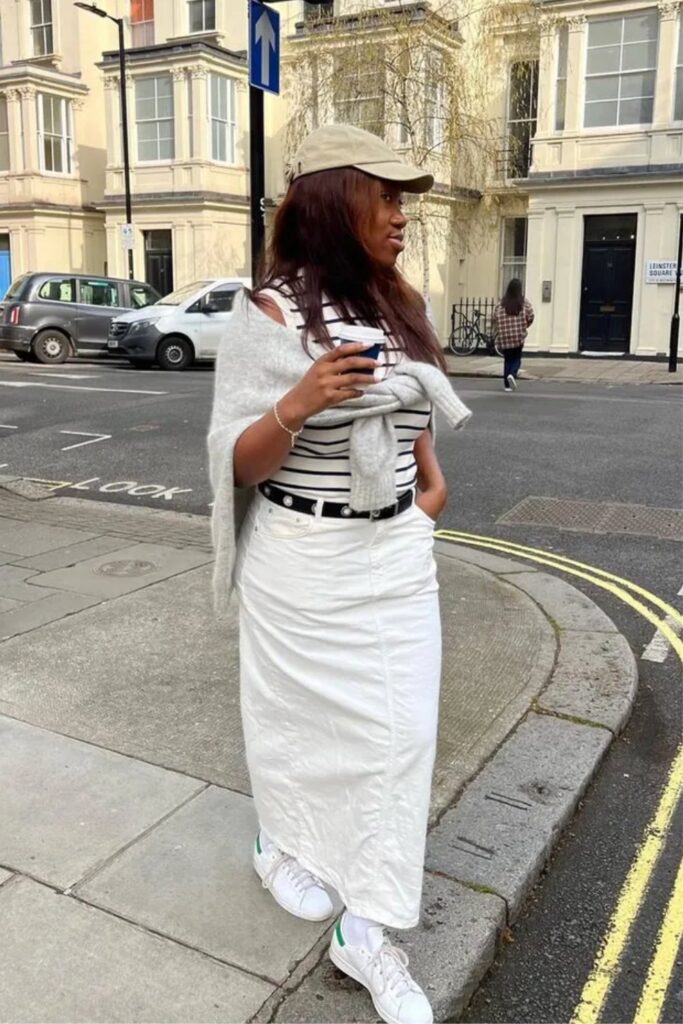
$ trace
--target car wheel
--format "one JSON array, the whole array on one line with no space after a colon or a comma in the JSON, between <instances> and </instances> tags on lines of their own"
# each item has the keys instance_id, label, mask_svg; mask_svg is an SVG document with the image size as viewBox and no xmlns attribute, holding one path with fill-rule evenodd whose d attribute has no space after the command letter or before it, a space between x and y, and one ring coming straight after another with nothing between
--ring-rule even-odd
<instances>
[{"instance_id":1,"label":"car wheel","mask_svg":"<svg viewBox=\"0 0 683 1024\"><path fill-rule=\"evenodd\" d=\"M129 358L129 362L132 367L138 369L147 369L153 367L153 360L140 358Z\"/></svg>"},{"instance_id":2,"label":"car wheel","mask_svg":"<svg viewBox=\"0 0 683 1024\"><path fill-rule=\"evenodd\" d=\"M31 351L19 351L15 350L14 353L19 360L23 362L35 362L35 357Z\"/></svg>"},{"instance_id":3,"label":"car wheel","mask_svg":"<svg viewBox=\"0 0 683 1024\"><path fill-rule=\"evenodd\" d=\"M192 347L188 341L178 336L169 336L161 341L157 350L157 361L160 367L165 370L180 370L186 368L193 362L194 354Z\"/></svg>"},{"instance_id":4,"label":"car wheel","mask_svg":"<svg viewBox=\"0 0 683 1024\"><path fill-rule=\"evenodd\" d=\"M60 331L48 328L41 331L33 338L32 350L36 360L44 364L61 364L68 358L70 351L69 339Z\"/></svg>"}]
</instances>

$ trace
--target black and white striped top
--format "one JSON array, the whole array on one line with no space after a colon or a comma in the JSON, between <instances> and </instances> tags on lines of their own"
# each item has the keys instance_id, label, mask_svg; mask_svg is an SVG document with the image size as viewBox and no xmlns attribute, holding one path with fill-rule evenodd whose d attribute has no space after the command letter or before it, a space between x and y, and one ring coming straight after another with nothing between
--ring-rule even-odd
<instances>
[{"instance_id":1,"label":"black and white striped top","mask_svg":"<svg viewBox=\"0 0 683 1024\"><path fill-rule=\"evenodd\" d=\"M282 467L269 481L279 487L309 497L337 501L346 501L350 493L350 478L349 455L351 420L332 427L319 427L305 426ZM426 401L409 409L398 411L391 415L395 426L398 449L396 476L397 494L415 486L417 474L413 449L415 441L422 431L428 427L432 406ZM303 317L290 291L282 287L263 290L261 294L273 300L281 311L288 327L302 332L304 327ZM384 379L404 357L392 335L385 330L386 340L376 373L376 380ZM331 302L323 302L323 315L333 343L339 344L339 330L344 321ZM353 318L352 324L362 325L362 321Z\"/></svg>"}]
</instances>

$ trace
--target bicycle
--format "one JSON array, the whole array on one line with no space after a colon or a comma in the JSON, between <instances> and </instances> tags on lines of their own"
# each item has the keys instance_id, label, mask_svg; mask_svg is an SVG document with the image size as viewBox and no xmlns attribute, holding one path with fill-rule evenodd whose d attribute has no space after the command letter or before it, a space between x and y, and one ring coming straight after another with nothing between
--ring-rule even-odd
<instances>
[{"instance_id":1,"label":"bicycle","mask_svg":"<svg viewBox=\"0 0 683 1024\"><path fill-rule=\"evenodd\" d=\"M461 321L458 325L453 327L449 340L449 348L456 355L469 355L473 353L483 344L488 355L503 357L503 351L498 347L494 333L486 333L481 324L484 314L482 310L475 309L470 320L463 312L457 311Z\"/></svg>"}]
</instances>

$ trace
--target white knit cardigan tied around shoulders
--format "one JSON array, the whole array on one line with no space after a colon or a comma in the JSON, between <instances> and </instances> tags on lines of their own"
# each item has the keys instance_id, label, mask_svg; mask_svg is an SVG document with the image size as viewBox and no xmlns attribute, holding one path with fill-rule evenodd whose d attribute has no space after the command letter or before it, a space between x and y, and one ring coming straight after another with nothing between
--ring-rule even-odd
<instances>
[{"instance_id":1,"label":"white knit cardigan tied around shoulders","mask_svg":"<svg viewBox=\"0 0 683 1024\"><path fill-rule=\"evenodd\" d=\"M313 356L305 351L300 334L273 321L242 292L236 298L233 313L221 342L216 366L213 411L208 435L209 471L214 495L212 533L215 552L214 589L216 612L225 614L231 593L237 536L255 489L234 487L233 462L235 444L244 431L263 416L309 371ZM403 359L388 378L369 387L362 396L319 413L306 422L308 426L334 426L352 420L350 440L351 508L360 512L384 507L396 501L396 473L397 445L391 413L428 400L438 408L452 428L460 428L472 414L453 391L447 377L434 365Z\"/></svg>"}]
</instances>

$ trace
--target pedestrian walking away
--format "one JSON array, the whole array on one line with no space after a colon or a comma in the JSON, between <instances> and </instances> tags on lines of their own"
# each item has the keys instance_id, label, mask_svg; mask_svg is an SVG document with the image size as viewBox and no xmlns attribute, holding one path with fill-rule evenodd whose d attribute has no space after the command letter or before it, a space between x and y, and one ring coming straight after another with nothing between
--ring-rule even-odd
<instances>
[{"instance_id":1,"label":"pedestrian walking away","mask_svg":"<svg viewBox=\"0 0 683 1024\"><path fill-rule=\"evenodd\" d=\"M240 294L218 356L213 413L208 440L214 497L215 593L218 612L225 612L233 588L239 602L241 705L248 765L260 827L252 843L256 876L281 907L300 918L317 922L333 916L332 889L346 908L334 927L329 953L336 966L368 988L378 1014L390 1024L430 1024L433 1015L427 997L410 974L405 953L391 944L383 929L414 927L419 918L427 821L436 738L441 658L438 588L433 551L433 527L446 502L446 486L432 443L435 407L451 428L461 427L470 415L445 376L443 355L420 296L394 266L404 246L403 192L427 192L433 177L403 162L377 137L353 126L337 125L317 129L302 144L289 169L289 189L276 214L266 266L253 291Z\"/></svg>"},{"instance_id":2,"label":"pedestrian walking away","mask_svg":"<svg viewBox=\"0 0 683 1024\"><path fill-rule=\"evenodd\" d=\"M534 320L534 312L530 302L523 295L522 281L514 277L509 283L504 295L494 310L492 321L497 346L503 353L504 360L503 377L505 391L510 394L517 390L517 380L521 365L523 348L529 328Z\"/></svg>"}]
</instances>

